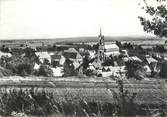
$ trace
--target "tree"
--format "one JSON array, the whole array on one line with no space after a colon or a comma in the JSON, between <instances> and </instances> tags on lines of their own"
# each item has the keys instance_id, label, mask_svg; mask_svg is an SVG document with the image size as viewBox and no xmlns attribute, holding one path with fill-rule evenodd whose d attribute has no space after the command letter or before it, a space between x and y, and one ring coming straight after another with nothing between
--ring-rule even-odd
<instances>
[{"instance_id":1,"label":"tree","mask_svg":"<svg viewBox=\"0 0 167 117\"><path fill-rule=\"evenodd\" d=\"M148 2L148 0L143 0L144 4L146 5L141 8L145 10L146 14L150 15L149 16L148 18L142 17L144 16L139 16L140 21L142 26L143 26L144 31L148 33L152 33L157 36L162 38L163 37L167 38L167 9L165 3L166 0L155 0L153 1L151 0L151 2L156 2L156 5L154 5Z\"/></svg>"},{"instance_id":2,"label":"tree","mask_svg":"<svg viewBox=\"0 0 167 117\"><path fill-rule=\"evenodd\" d=\"M6 63L5 68L10 70L14 73L18 75L24 76L31 75L33 72L33 62L31 62L29 58L15 55L14 54L11 58L7 59L6 58Z\"/></svg>"},{"instance_id":3,"label":"tree","mask_svg":"<svg viewBox=\"0 0 167 117\"><path fill-rule=\"evenodd\" d=\"M99 44L94 44L92 47L94 51L95 49L96 53L98 50Z\"/></svg>"},{"instance_id":4,"label":"tree","mask_svg":"<svg viewBox=\"0 0 167 117\"><path fill-rule=\"evenodd\" d=\"M38 75L41 76L49 77L53 77L53 72L51 68L47 65L41 65L39 69Z\"/></svg>"},{"instance_id":5,"label":"tree","mask_svg":"<svg viewBox=\"0 0 167 117\"><path fill-rule=\"evenodd\" d=\"M143 68L141 64L141 62L137 61L130 61L129 59L129 61L125 63L127 71L126 75L128 78L132 78L141 79L145 76L144 72L143 71L142 72Z\"/></svg>"},{"instance_id":6,"label":"tree","mask_svg":"<svg viewBox=\"0 0 167 117\"><path fill-rule=\"evenodd\" d=\"M83 70L84 71L86 71L89 66L90 60L88 55L86 55L83 59L83 64L82 62Z\"/></svg>"},{"instance_id":7,"label":"tree","mask_svg":"<svg viewBox=\"0 0 167 117\"><path fill-rule=\"evenodd\" d=\"M114 66L114 61L112 57L108 57L102 64L104 66Z\"/></svg>"},{"instance_id":8,"label":"tree","mask_svg":"<svg viewBox=\"0 0 167 117\"><path fill-rule=\"evenodd\" d=\"M167 62L165 61L162 65L160 71L159 76L163 78L167 78L167 71L166 73L167 69Z\"/></svg>"},{"instance_id":9,"label":"tree","mask_svg":"<svg viewBox=\"0 0 167 117\"><path fill-rule=\"evenodd\" d=\"M4 45L2 45L1 50L3 52L9 52L9 48Z\"/></svg>"},{"instance_id":10,"label":"tree","mask_svg":"<svg viewBox=\"0 0 167 117\"><path fill-rule=\"evenodd\" d=\"M156 52L161 52L161 53L165 52L165 49L163 45L158 45L152 49Z\"/></svg>"},{"instance_id":11,"label":"tree","mask_svg":"<svg viewBox=\"0 0 167 117\"><path fill-rule=\"evenodd\" d=\"M121 42L117 41L116 40L116 45L120 48L122 48L122 46Z\"/></svg>"},{"instance_id":12,"label":"tree","mask_svg":"<svg viewBox=\"0 0 167 117\"><path fill-rule=\"evenodd\" d=\"M29 58L30 58L35 55L35 50L31 48L28 47L23 50L25 52L25 56Z\"/></svg>"},{"instance_id":13,"label":"tree","mask_svg":"<svg viewBox=\"0 0 167 117\"><path fill-rule=\"evenodd\" d=\"M0 77L7 76L12 76L13 75L12 71L9 70L2 67L0 67Z\"/></svg>"},{"instance_id":14,"label":"tree","mask_svg":"<svg viewBox=\"0 0 167 117\"><path fill-rule=\"evenodd\" d=\"M118 92L115 91L110 89L110 90L113 94L114 101L116 101L115 104L116 102L115 106L117 107L114 108L114 112L119 116L127 116L131 117L136 115L137 110L136 106L137 108L135 101L135 99L137 95L136 93L132 93L127 90L125 90L123 80L119 80L117 81L118 83Z\"/></svg>"},{"instance_id":15,"label":"tree","mask_svg":"<svg viewBox=\"0 0 167 117\"><path fill-rule=\"evenodd\" d=\"M66 77L71 76L76 76L77 74L77 72L74 65L72 64L75 62L67 58L64 63L64 75L62 76Z\"/></svg>"}]
</instances>

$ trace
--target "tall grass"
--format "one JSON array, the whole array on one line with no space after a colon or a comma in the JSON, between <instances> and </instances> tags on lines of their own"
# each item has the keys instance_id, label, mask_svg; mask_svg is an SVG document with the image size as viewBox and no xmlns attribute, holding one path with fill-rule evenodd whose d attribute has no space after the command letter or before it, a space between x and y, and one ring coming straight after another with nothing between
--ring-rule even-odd
<instances>
[{"instance_id":1,"label":"tall grass","mask_svg":"<svg viewBox=\"0 0 167 117\"><path fill-rule=\"evenodd\" d=\"M18 91L18 89L3 90L3 92L1 92L0 101L0 114L3 116L17 115L17 113L25 113L26 115L33 116L58 116L65 116L69 115L72 116L85 116L96 115L100 114L99 109L101 105L97 103L88 103L84 98L82 99L76 97L76 96L69 93L66 94L64 99L55 100L54 95L52 92L48 92L44 89L40 91L36 91L36 89L24 90L21 87Z\"/></svg>"},{"instance_id":2,"label":"tall grass","mask_svg":"<svg viewBox=\"0 0 167 117\"><path fill-rule=\"evenodd\" d=\"M33 117L57 117L55 116L62 117L76 117L80 116L85 117L94 117L115 116L134 116L139 115L146 116L150 116L156 113L162 116L167 116L165 112L167 108L166 104L161 105L157 106L156 104L149 105L145 104L137 104L135 101L136 97L136 93L131 93L128 91L124 89L123 81L118 81L118 86L117 91L110 89L109 90L112 94L113 98L113 102L104 102L96 100L97 101L87 101L85 96L81 93L72 93L67 90L63 95L63 97L55 95L55 91L49 91L44 88L39 90L36 88L27 89L19 88L13 88L9 89L5 88L3 91L1 88L0 97L0 115L3 116L24 117L28 116ZM59 92L60 94L63 92ZM159 109L155 111L155 109Z\"/></svg>"}]
</instances>

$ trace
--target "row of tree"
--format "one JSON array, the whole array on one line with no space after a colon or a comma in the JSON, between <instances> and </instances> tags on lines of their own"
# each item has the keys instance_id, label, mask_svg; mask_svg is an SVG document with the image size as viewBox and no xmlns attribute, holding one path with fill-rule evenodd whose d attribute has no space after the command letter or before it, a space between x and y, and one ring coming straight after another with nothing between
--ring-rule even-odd
<instances>
[{"instance_id":1,"label":"row of tree","mask_svg":"<svg viewBox=\"0 0 167 117\"><path fill-rule=\"evenodd\" d=\"M27 76L31 75L42 76L53 76L53 72L52 71L47 63L47 61L40 65L40 66L39 70L34 70L34 67L35 63L40 63L38 58L35 54L35 51L33 49L29 48L25 48L25 49L20 51L20 49L16 49L11 52L12 54L12 56L10 57L6 57L2 56L0 60L0 66L7 70L8 72L9 70L11 74L8 75L14 75Z\"/></svg>"}]
</instances>

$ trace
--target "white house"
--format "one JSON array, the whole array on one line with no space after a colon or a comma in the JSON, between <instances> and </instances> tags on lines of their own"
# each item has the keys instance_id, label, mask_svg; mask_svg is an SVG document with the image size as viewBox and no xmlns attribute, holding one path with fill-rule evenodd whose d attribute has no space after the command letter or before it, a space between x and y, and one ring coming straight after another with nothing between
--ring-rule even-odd
<instances>
[{"instance_id":1,"label":"white house","mask_svg":"<svg viewBox=\"0 0 167 117\"><path fill-rule=\"evenodd\" d=\"M53 72L53 76L55 77L59 77L63 76L63 68L61 67L57 67L55 68L51 68Z\"/></svg>"},{"instance_id":2,"label":"white house","mask_svg":"<svg viewBox=\"0 0 167 117\"><path fill-rule=\"evenodd\" d=\"M5 53L0 51L0 59L2 56L7 57L11 57L13 55L10 53Z\"/></svg>"},{"instance_id":3,"label":"white house","mask_svg":"<svg viewBox=\"0 0 167 117\"><path fill-rule=\"evenodd\" d=\"M39 57L40 62L43 63L45 59L49 61L50 64L51 62L51 57L48 52L35 52L35 54L38 58Z\"/></svg>"}]
</instances>

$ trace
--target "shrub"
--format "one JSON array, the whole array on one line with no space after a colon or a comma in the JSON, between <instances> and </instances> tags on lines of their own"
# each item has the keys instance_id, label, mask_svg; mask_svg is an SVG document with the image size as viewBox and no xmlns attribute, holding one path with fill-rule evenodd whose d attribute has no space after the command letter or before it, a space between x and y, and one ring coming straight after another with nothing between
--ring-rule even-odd
<instances>
[{"instance_id":1,"label":"shrub","mask_svg":"<svg viewBox=\"0 0 167 117\"><path fill-rule=\"evenodd\" d=\"M0 77L7 76L12 76L13 75L12 71L9 70L4 68L0 67Z\"/></svg>"},{"instance_id":2,"label":"shrub","mask_svg":"<svg viewBox=\"0 0 167 117\"><path fill-rule=\"evenodd\" d=\"M3 115L8 116L14 112L19 113L19 112L34 115L44 115L48 114L48 115L54 112L56 112L56 108L54 106L53 96L52 93L46 93L44 90L40 92L36 92L32 89L28 91L29 90L24 91L21 89L17 90L13 89L14 90L9 90L9 92L5 92L1 95L0 106L0 114Z\"/></svg>"},{"instance_id":3,"label":"shrub","mask_svg":"<svg viewBox=\"0 0 167 117\"><path fill-rule=\"evenodd\" d=\"M12 58L8 61L7 62L6 68L10 70L14 73L18 75L23 76L31 75L33 72L33 62L31 62L29 58L25 57L17 56L12 56Z\"/></svg>"},{"instance_id":4,"label":"shrub","mask_svg":"<svg viewBox=\"0 0 167 117\"><path fill-rule=\"evenodd\" d=\"M116 103L115 104L115 108L114 112L119 116L121 115L122 116L135 116L136 114L137 109L135 108L137 107L135 102L134 101L136 97L136 93L131 93L127 90L124 90L123 80L118 80L118 92L113 92L113 97Z\"/></svg>"},{"instance_id":5,"label":"shrub","mask_svg":"<svg viewBox=\"0 0 167 117\"><path fill-rule=\"evenodd\" d=\"M160 71L159 76L163 78L167 78L167 61L163 62L163 64L161 66L161 67Z\"/></svg>"},{"instance_id":6,"label":"shrub","mask_svg":"<svg viewBox=\"0 0 167 117\"><path fill-rule=\"evenodd\" d=\"M50 70L50 67L47 65L41 65L39 69L38 75L41 76L52 77L53 76L53 72L51 68Z\"/></svg>"},{"instance_id":7,"label":"shrub","mask_svg":"<svg viewBox=\"0 0 167 117\"><path fill-rule=\"evenodd\" d=\"M108 59L104 61L105 62L101 64L104 66L114 66L114 60L112 58L108 58Z\"/></svg>"},{"instance_id":8,"label":"shrub","mask_svg":"<svg viewBox=\"0 0 167 117\"><path fill-rule=\"evenodd\" d=\"M129 78L133 77L134 78L140 79L144 77L145 75L143 71L141 70L143 70L143 66L142 66L141 62L135 61L129 61L125 63L127 71L126 76Z\"/></svg>"}]
</instances>

